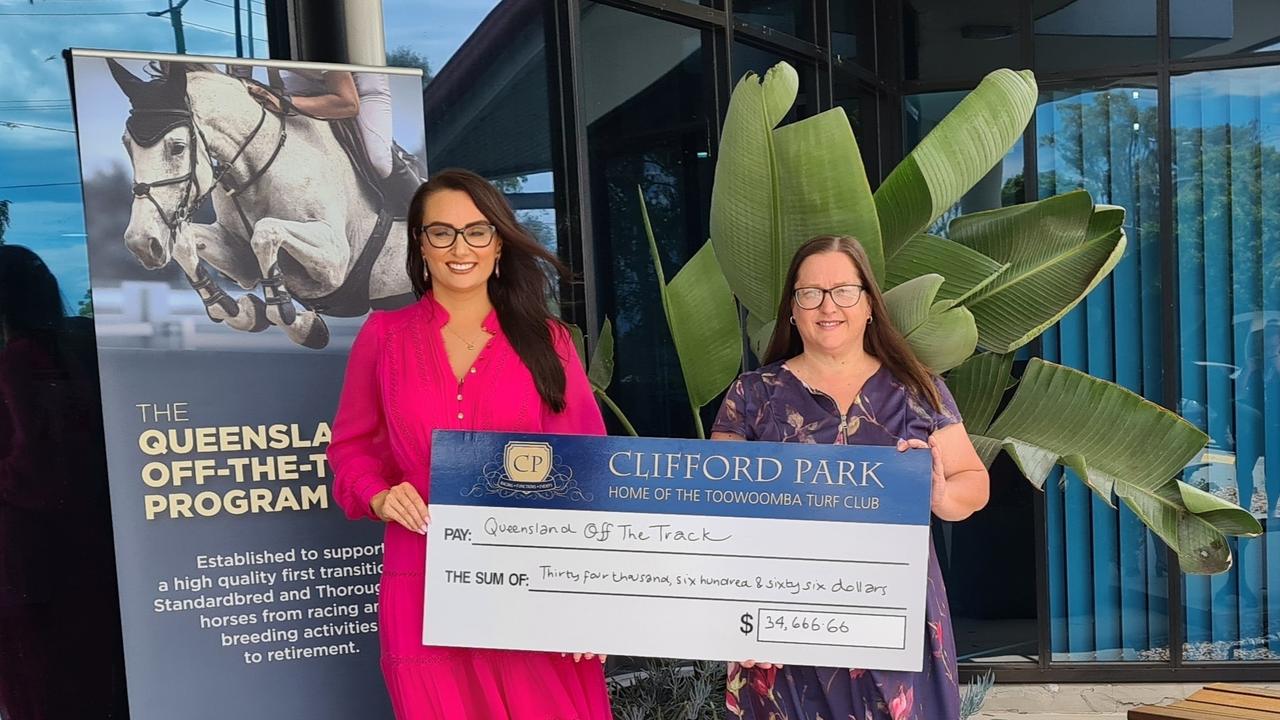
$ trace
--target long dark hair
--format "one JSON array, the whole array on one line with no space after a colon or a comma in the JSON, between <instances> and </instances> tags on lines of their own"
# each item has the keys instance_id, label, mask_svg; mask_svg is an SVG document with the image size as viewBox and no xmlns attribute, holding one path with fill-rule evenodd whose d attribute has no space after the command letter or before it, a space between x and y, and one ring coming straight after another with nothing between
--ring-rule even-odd
<instances>
[{"instance_id":1,"label":"long dark hair","mask_svg":"<svg viewBox=\"0 0 1280 720\"><path fill-rule=\"evenodd\" d=\"M531 374L539 394L548 407L558 413L564 409L566 377L552 339L550 322L561 323L548 310L548 300L553 281L568 272L563 263L553 254L544 248L517 219L505 196L483 177L464 169L446 169L435 174L416 191L409 206L407 269L416 296L420 298L430 290L430 280L424 274L425 262L421 255L420 240L414 235L413 228L423 218L427 197L438 191L453 190L467 193L485 218L496 227L502 247L497 263L502 276L491 275L488 280L488 293L505 335Z\"/></svg>"},{"instance_id":2,"label":"long dark hair","mask_svg":"<svg viewBox=\"0 0 1280 720\"><path fill-rule=\"evenodd\" d=\"M793 315L792 304L799 268L806 259L819 253L840 252L850 259L860 274L864 288L863 295L870 304L872 322L868 324L863 340L865 351L879 360L905 386L930 402L935 409L941 410L941 399L930 371L916 356L905 339L892 323L881 292L871 271L870 262L861 244L853 237L828 235L811 238L797 250L787 273L774 330L763 361L768 364L798 356L803 350L803 339L790 321Z\"/></svg>"}]
</instances>

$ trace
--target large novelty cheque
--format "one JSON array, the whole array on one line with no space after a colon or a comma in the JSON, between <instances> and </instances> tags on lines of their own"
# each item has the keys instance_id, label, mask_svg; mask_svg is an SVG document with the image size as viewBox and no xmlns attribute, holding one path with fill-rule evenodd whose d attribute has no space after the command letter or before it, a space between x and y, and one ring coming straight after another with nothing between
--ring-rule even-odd
<instances>
[{"instance_id":1,"label":"large novelty cheque","mask_svg":"<svg viewBox=\"0 0 1280 720\"><path fill-rule=\"evenodd\" d=\"M921 669L930 517L930 452L873 446L842 446L438 431L433 438L424 640L429 645L729 660L753 659L791 664L916 671Z\"/></svg>"}]
</instances>

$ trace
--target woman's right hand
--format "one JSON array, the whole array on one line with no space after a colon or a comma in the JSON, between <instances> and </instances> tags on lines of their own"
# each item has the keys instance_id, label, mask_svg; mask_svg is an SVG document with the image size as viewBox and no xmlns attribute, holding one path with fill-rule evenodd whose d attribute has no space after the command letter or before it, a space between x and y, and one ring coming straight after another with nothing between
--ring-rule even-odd
<instances>
[{"instance_id":1,"label":"woman's right hand","mask_svg":"<svg viewBox=\"0 0 1280 720\"><path fill-rule=\"evenodd\" d=\"M413 532L425 535L430 518L426 505L415 487L410 482L403 482L377 494L370 501L371 508L376 516L383 522L395 522Z\"/></svg>"},{"instance_id":2,"label":"woman's right hand","mask_svg":"<svg viewBox=\"0 0 1280 720\"><path fill-rule=\"evenodd\" d=\"M284 112L284 108L280 98L264 88L253 83L247 83L247 90L253 98L273 112L280 114Z\"/></svg>"}]
</instances>

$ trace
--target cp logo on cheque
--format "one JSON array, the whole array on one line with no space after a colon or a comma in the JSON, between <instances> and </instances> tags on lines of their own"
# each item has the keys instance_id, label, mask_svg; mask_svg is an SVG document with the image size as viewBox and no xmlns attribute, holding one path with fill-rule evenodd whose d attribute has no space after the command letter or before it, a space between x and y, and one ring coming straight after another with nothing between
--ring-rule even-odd
<instances>
[{"instance_id":1,"label":"cp logo on cheque","mask_svg":"<svg viewBox=\"0 0 1280 720\"><path fill-rule=\"evenodd\" d=\"M545 484L552 468L552 448L550 444L542 442L511 441L504 448L504 467L507 478L516 486L522 486L526 489L537 489Z\"/></svg>"}]
</instances>

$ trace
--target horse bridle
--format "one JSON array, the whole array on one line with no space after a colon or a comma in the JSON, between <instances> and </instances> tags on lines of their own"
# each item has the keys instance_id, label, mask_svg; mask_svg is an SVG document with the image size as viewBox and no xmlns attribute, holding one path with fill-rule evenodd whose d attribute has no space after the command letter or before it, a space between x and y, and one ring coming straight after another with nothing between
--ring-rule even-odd
<instances>
[{"instance_id":1,"label":"horse bridle","mask_svg":"<svg viewBox=\"0 0 1280 720\"><path fill-rule=\"evenodd\" d=\"M229 162L222 163L215 157L206 137L195 121L188 95L183 109L133 109L133 114L159 113L175 115L182 119L170 127L181 125L187 129L193 146L190 153L190 166L184 174L148 183L134 181L132 191L135 199L148 199L156 209L169 232L169 246L173 247L179 227L190 218L205 200L220 186L225 188L234 205L246 231L246 237L252 236L252 226L237 196L257 183L275 161L284 146L287 136L286 126L282 118L279 138L269 159L243 183L236 186L230 182L229 173L262 129L267 117L266 107L260 107L261 115L253 130L239 146ZM151 193L154 188L184 183L182 199L171 216ZM206 158L213 170L213 179L208 189L200 193L196 176L197 164L195 144L197 136L203 145Z\"/></svg>"}]
</instances>

